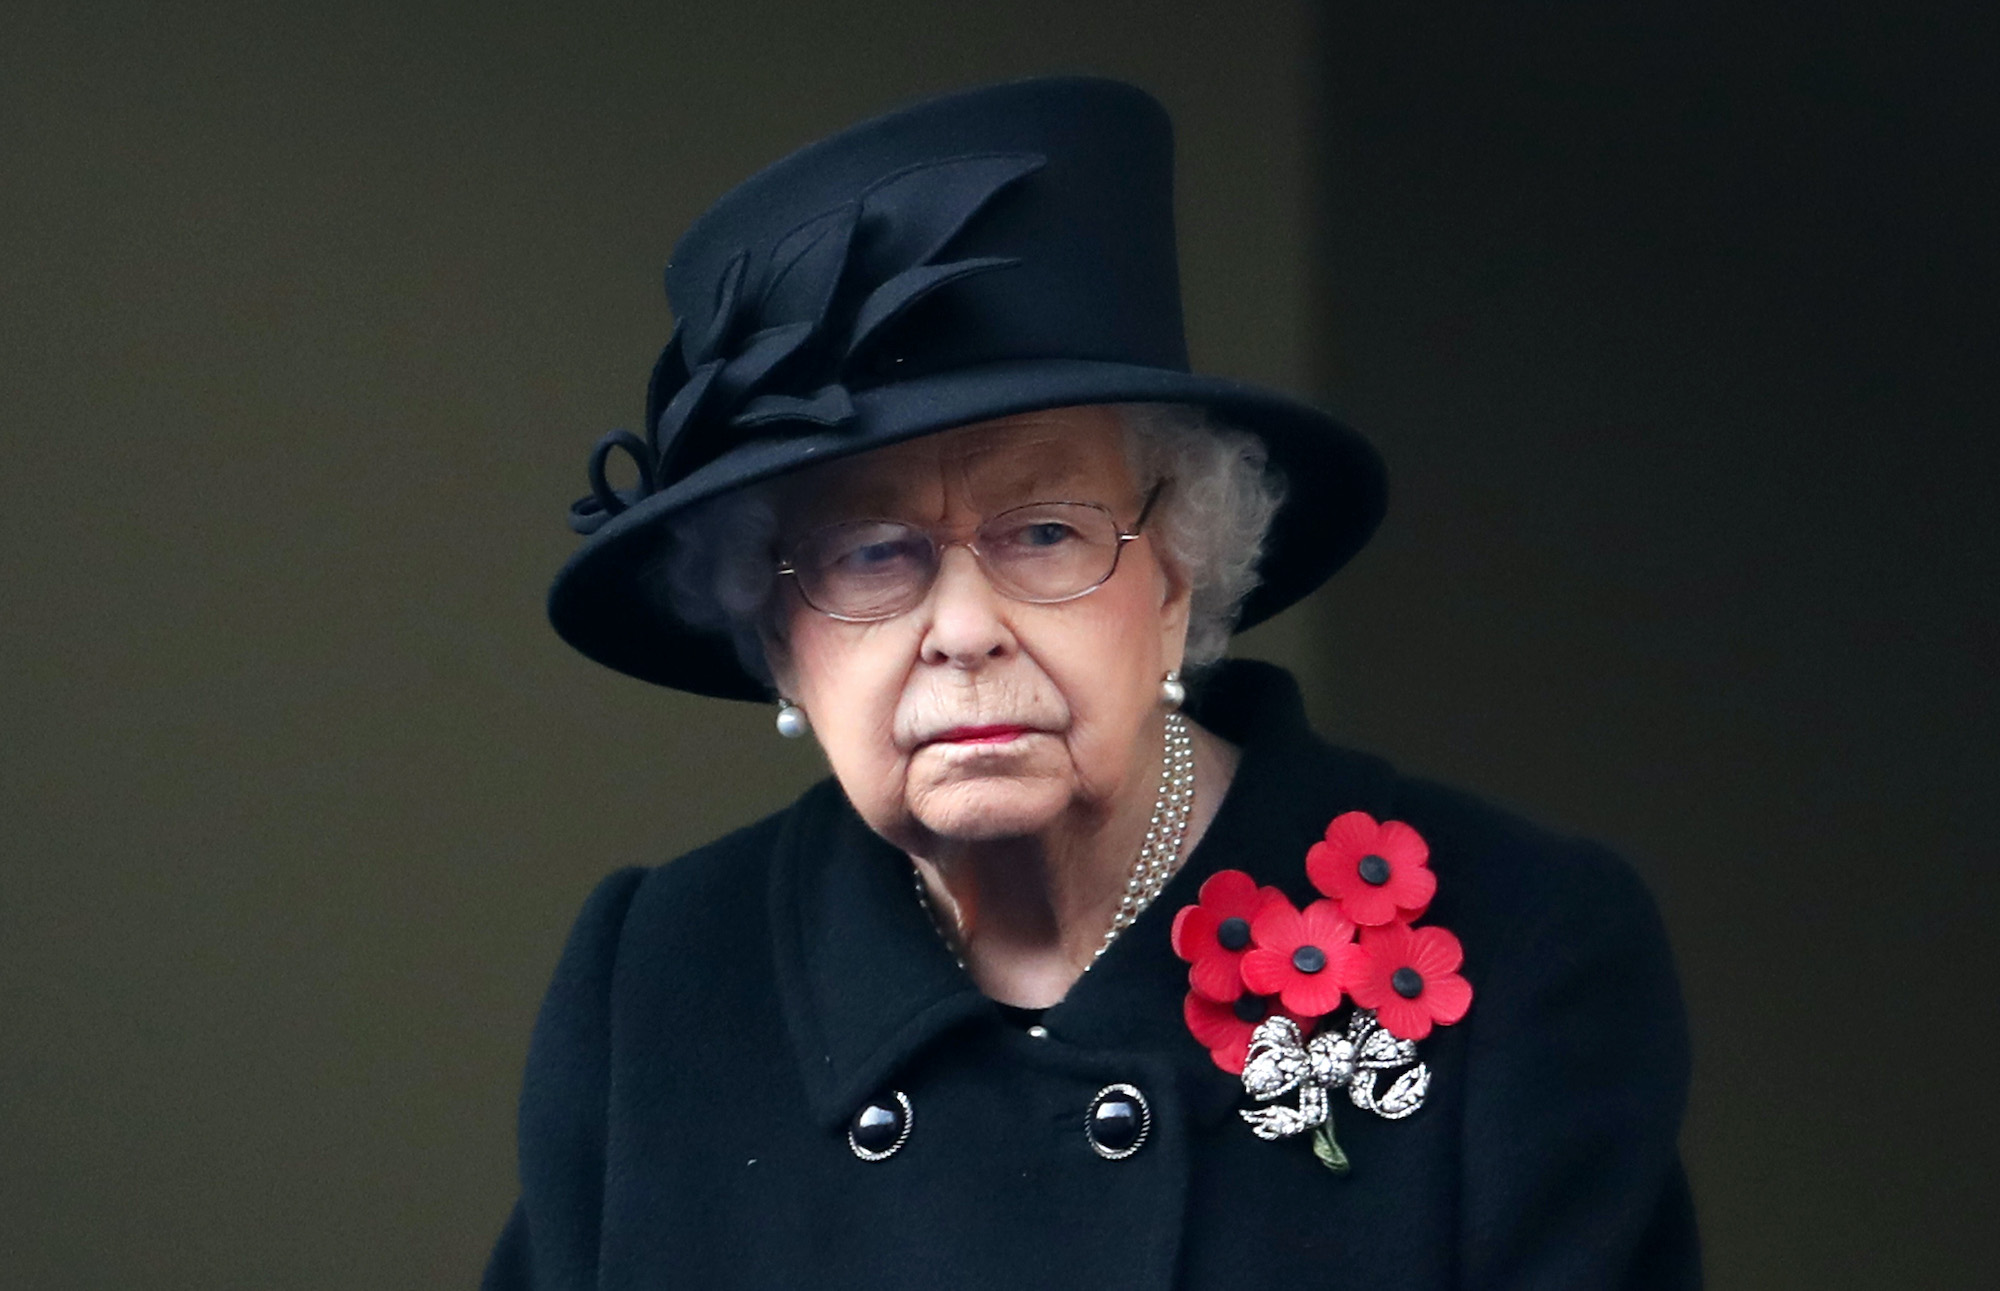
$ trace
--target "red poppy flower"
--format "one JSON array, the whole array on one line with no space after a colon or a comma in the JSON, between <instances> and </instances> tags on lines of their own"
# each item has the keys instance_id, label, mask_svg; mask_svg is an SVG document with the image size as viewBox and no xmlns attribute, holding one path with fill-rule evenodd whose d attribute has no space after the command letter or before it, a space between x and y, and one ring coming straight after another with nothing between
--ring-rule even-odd
<instances>
[{"instance_id":1,"label":"red poppy flower","mask_svg":"<svg viewBox=\"0 0 2000 1291\"><path fill-rule=\"evenodd\" d=\"M1470 984L1457 971L1463 960L1462 946L1454 934L1441 927L1412 928L1402 923L1361 930L1359 955L1345 984L1358 1007L1373 1010L1382 1026L1399 1038L1415 1041L1426 1037L1434 1025L1450 1025L1464 1017L1474 996Z\"/></svg>"},{"instance_id":2,"label":"red poppy flower","mask_svg":"<svg viewBox=\"0 0 2000 1291\"><path fill-rule=\"evenodd\" d=\"M1190 990L1184 1000L1184 1016L1190 1031L1198 1042L1208 1049L1212 1060L1223 1070L1233 1075L1242 1073L1251 1039L1257 1025L1273 1014L1291 1016L1276 1000L1246 992L1233 1003L1218 1003ZM1294 1017L1303 1034L1310 1034L1313 1019Z\"/></svg>"},{"instance_id":3,"label":"red poppy flower","mask_svg":"<svg viewBox=\"0 0 2000 1291\"><path fill-rule=\"evenodd\" d=\"M1189 975L1190 987L1211 1001L1227 1007L1244 991L1238 963L1252 944L1251 923L1266 900L1283 896L1276 887L1259 887L1251 876L1239 870L1223 870L1206 879L1198 893L1199 904L1187 906L1177 913L1171 929L1171 944L1176 954L1192 964Z\"/></svg>"},{"instance_id":4,"label":"red poppy flower","mask_svg":"<svg viewBox=\"0 0 2000 1291\"><path fill-rule=\"evenodd\" d=\"M1323 840L1309 848L1305 864L1311 882L1322 894L1340 902L1343 913L1356 924L1367 927L1414 919L1426 908L1436 889L1436 877L1428 868L1428 845L1414 829L1400 821L1377 822L1366 812L1351 811L1336 817L1328 826Z\"/></svg>"},{"instance_id":5,"label":"red poppy flower","mask_svg":"<svg viewBox=\"0 0 2000 1291\"><path fill-rule=\"evenodd\" d=\"M1251 924L1256 947L1245 953L1239 966L1245 987L1258 995L1278 995L1286 1012L1302 1017L1317 1017L1331 1012L1341 1004L1343 983L1361 952L1353 943L1354 927L1331 900L1315 901L1302 912L1281 897L1266 902Z\"/></svg>"}]
</instances>

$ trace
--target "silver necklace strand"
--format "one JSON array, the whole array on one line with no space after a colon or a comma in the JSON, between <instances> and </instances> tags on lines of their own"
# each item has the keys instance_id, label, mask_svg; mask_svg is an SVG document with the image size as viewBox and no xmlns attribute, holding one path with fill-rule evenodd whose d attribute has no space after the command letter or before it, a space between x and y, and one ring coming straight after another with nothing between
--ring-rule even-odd
<instances>
[{"instance_id":1,"label":"silver necklace strand","mask_svg":"<svg viewBox=\"0 0 2000 1291\"><path fill-rule=\"evenodd\" d=\"M1177 869L1195 794L1193 742L1184 717L1172 710L1165 717L1165 753L1160 790L1152 812L1148 830L1116 913L1103 941L1093 956L1094 963L1158 896Z\"/></svg>"},{"instance_id":2,"label":"silver necklace strand","mask_svg":"<svg viewBox=\"0 0 2000 1291\"><path fill-rule=\"evenodd\" d=\"M1195 794L1194 749L1187 723L1180 713L1170 711L1165 718L1165 749L1160 788L1151 815L1148 831L1128 878L1117 913L1092 958L1092 966L1159 895L1178 868ZM962 970L966 967L956 931L949 927L931 901L923 875L911 865L917 899Z\"/></svg>"}]
</instances>

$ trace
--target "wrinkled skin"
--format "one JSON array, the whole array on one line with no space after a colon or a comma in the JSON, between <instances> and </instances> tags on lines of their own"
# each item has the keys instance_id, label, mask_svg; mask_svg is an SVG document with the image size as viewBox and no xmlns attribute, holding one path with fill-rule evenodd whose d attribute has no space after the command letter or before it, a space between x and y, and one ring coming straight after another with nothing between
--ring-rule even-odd
<instances>
[{"instance_id":1,"label":"wrinkled skin","mask_svg":"<svg viewBox=\"0 0 2000 1291\"><path fill-rule=\"evenodd\" d=\"M779 685L804 710L842 788L869 826L911 855L964 943L970 967L992 995L1015 1003L1052 1004L1079 972L1108 925L1154 804L1162 757L1161 678L1180 666L1188 622L1188 586L1145 536L1125 545L1113 576L1088 595L1056 605L1025 604L999 594L964 546L945 548L937 581L919 606L883 623L844 623L807 607L786 579L778 635L766 644ZM1126 460L1121 422L1107 407L1083 407L1028 414L951 430L802 472L785 483L779 504L786 537L839 519L890 518L924 525L944 540L967 538L982 520L1010 507L1041 501L1096 501L1130 527L1144 502ZM1212 776L1230 764L1226 746L1201 732L1196 755ZM940 739L953 731L1000 725L1028 728L993 742ZM1200 825L1220 793L1197 782Z\"/></svg>"}]
</instances>

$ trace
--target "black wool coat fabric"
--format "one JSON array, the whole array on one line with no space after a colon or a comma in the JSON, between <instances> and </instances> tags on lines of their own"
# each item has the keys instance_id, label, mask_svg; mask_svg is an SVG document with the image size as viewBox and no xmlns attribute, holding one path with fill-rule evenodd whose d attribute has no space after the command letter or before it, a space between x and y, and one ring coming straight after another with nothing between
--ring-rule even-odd
<instances>
[{"instance_id":1,"label":"black wool coat fabric","mask_svg":"<svg viewBox=\"0 0 2000 1291\"><path fill-rule=\"evenodd\" d=\"M1664 933L1651 900L1626 865L1594 845L1553 835L1464 795L1322 742L1308 728L1291 678L1265 666L1227 664L1208 685L1196 716L1244 752L1232 788L1181 873L1030 1035L980 993L941 942L915 897L908 860L866 829L830 781L774 816L664 866L612 874L588 900L559 963L531 1043L519 1117L521 1196L486 1269L485 1288L865 1287L870 1288L1679 1288L1699 1284L1693 1215L1676 1146L1689 1066L1682 1007ZM1433 1076L1426 1105L1403 1121L1382 1120L1335 1095L1335 1124L1353 1170L1339 1177L1318 1163L1305 1138L1265 1143L1240 1120L1241 1083L1215 1067L1182 1021L1187 971L1168 946L1171 919L1214 871L1237 867L1308 902L1303 856L1333 816L1353 808L1413 825L1429 843L1439 890L1424 921L1458 934L1475 998L1467 1017L1418 1044ZM1088 1144L1084 1117L1098 1090L1117 1081L1137 1086L1151 1109L1151 1133L1129 1159L1104 1160ZM861 1160L845 1131L858 1107L897 1090L914 1109L907 1143L884 1161Z\"/></svg>"}]
</instances>

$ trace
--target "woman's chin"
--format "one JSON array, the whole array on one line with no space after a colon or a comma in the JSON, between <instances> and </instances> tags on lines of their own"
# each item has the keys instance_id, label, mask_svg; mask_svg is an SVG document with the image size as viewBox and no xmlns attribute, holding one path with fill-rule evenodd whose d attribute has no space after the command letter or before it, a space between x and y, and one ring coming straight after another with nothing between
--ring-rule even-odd
<instances>
[{"instance_id":1,"label":"woman's chin","mask_svg":"<svg viewBox=\"0 0 2000 1291\"><path fill-rule=\"evenodd\" d=\"M915 793L909 805L912 817L930 834L950 842L980 843L1039 834L1054 824L1069 805L1068 788L1051 783L1001 777L970 777Z\"/></svg>"}]
</instances>

